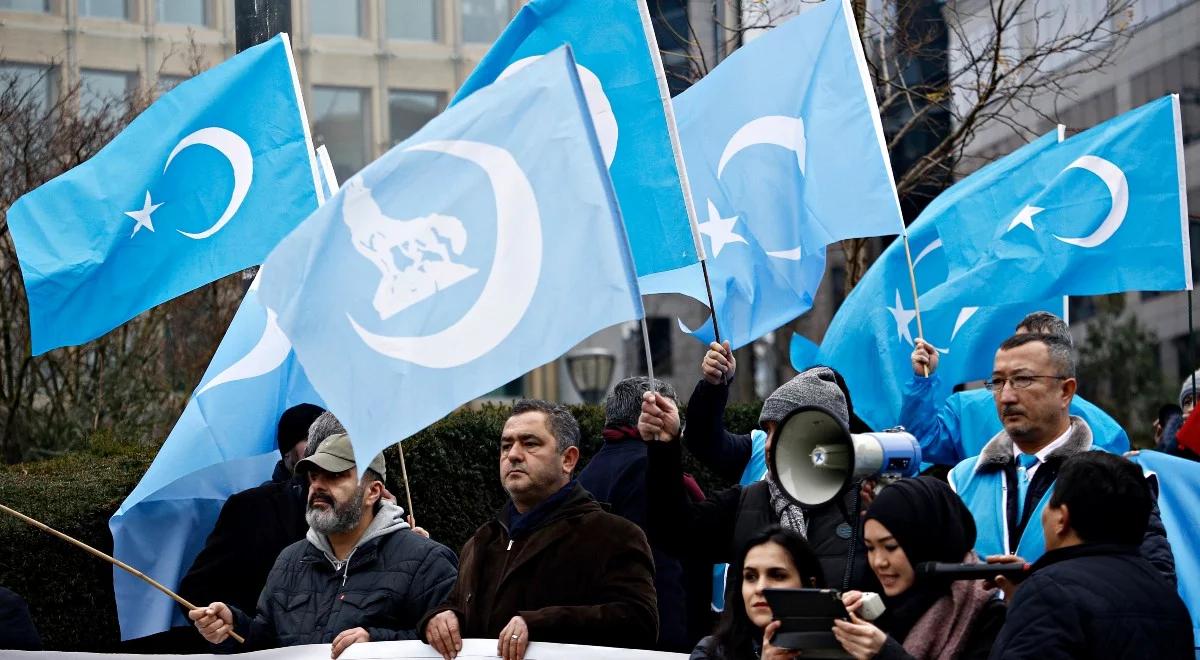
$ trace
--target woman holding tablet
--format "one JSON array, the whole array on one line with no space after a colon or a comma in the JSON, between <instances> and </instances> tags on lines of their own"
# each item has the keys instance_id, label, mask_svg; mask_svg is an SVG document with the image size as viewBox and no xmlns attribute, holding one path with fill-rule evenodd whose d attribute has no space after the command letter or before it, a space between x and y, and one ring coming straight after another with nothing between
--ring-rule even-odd
<instances>
[{"instance_id":1,"label":"woman holding tablet","mask_svg":"<svg viewBox=\"0 0 1200 660\"><path fill-rule=\"evenodd\" d=\"M822 586L822 570L819 560L803 538L776 525L772 525L750 539L736 562L729 569L735 575L741 574L741 581L728 581L729 586L725 598L725 607L715 633L701 640L690 656L690 660L788 660L798 657L799 652L773 646L770 641L781 622L776 621L763 593L765 589L815 587Z\"/></svg>"},{"instance_id":2,"label":"woman holding tablet","mask_svg":"<svg viewBox=\"0 0 1200 660\"><path fill-rule=\"evenodd\" d=\"M869 564L883 587L884 614L870 623L855 615L861 604L861 592L853 591L843 593L843 599L852 621L835 621L834 634L846 652L857 659L876 658L885 660L924 659L948 660L986 658L1004 620L1005 606L996 589L985 589L983 580L946 581L916 576L915 566L921 562L977 563L973 549L977 533L971 512L946 483L927 476L912 479L904 479L884 488L867 509L864 536Z\"/></svg>"}]
</instances>

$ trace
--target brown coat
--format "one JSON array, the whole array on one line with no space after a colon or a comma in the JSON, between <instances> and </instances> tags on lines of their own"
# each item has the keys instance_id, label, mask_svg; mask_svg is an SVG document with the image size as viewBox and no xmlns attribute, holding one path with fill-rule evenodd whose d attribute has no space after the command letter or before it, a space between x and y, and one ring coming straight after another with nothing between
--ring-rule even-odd
<instances>
[{"instance_id":1,"label":"brown coat","mask_svg":"<svg viewBox=\"0 0 1200 660\"><path fill-rule=\"evenodd\" d=\"M584 488L575 483L564 502L531 532L510 539L506 513L482 525L461 550L459 577L445 602L425 615L417 628L423 639L429 618L448 609L458 616L462 638L496 638L513 616L522 616L530 631L530 641L539 641L647 649L655 644L658 627L652 556L644 533L633 523L604 511Z\"/></svg>"}]
</instances>

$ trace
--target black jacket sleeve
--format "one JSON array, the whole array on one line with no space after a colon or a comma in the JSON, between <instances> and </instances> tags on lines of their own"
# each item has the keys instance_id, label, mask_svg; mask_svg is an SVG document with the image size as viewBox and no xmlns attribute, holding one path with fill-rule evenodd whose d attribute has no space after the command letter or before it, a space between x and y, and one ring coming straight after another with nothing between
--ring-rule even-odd
<instances>
[{"instance_id":1,"label":"black jacket sleeve","mask_svg":"<svg viewBox=\"0 0 1200 660\"><path fill-rule=\"evenodd\" d=\"M698 503L688 502L683 490L680 442L649 442L648 446L647 495L648 527L653 540L669 553L681 558L691 558L716 563L730 562L730 541L733 537L742 487L737 486L717 493Z\"/></svg>"},{"instance_id":2,"label":"black jacket sleeve","mask_svg":"<svg viewBox=\"0 0 1200 660\"><path fill-rule=\"evenodd\" d=\"M1054 580L1035 573L1022 584L1009 607L1006 621L989 656L992 660L1038 658L1038 660L1066 660L1079 657L1079 651L1086 648L1084 625L1080 618L1079 608L1071 606L1075 598Z\"/></svg>"},{"instance_id":3,"label":"black jacket sleeve","mask_svg":"<svg viewBox=\"0 0 1200 660\"><path fill-rule=\"evenodd\" d=\"M717 472L723 477L731 481L738 481L751 457L752 443L749 435L733 434L724 428L724 413L729 394L729 384L713 385L701 378L688 402L685 417L686 422L683 435L683 441L689 451L706 467Z\"/></svg>"},{"instance_id":4,"label":"black jacket sleeve","mask_svg":"<svg viewBox=\"0 0 1200 660\"><path fill-rule=\"evenodd\" d=\"M423 615L445 601L455 583L457 576L457 558L448 548L439 545L427 553L414 574L410 588L404 600L405 619L419 623L423 619ZM423 631L415 627L411 629L395 629L375 627L368 627L367 631L371 641L419 640ZM413 534L410 530L395 533Z\"/></svg>"},{"instance_id":5,"label":"black jacket sleeve","mask_svg":"<svg viewBox=\"0 0 1200 660\"><path fill-rule=\"evenodd\" d=\"M1154 503L1140 549L1141 556L1149 562L1163 577L1170 585L1175 586L1177 581L1173 554L1160 513L1157 502L1159 489L1156 475L1149 475L1146 480L1152 494Z\"/></svg>"}]
</instances>

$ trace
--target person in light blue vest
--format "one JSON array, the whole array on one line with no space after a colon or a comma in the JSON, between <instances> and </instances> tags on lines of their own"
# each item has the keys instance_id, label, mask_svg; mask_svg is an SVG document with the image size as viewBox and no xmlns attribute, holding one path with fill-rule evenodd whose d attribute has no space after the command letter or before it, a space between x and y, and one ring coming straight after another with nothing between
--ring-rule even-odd
<instances>
[{"instance_id":1,"label":"person in light blue vest","mask_svg":"<svg viewBox=\"0 0 1200 660\"><path fill-rule=\"evenodd\" d=\"M952 394L942 403L939 411L934 393L938 388L938 351L931 345L919 338L912 354L913 378L905 385L899 423L916 437L921 447L924 462L952 466L965 459L979 454L985 442L1002 429L991 393L984 389L969 390ZM1094 447L1122 455L1131 448L1126 431L1106 412L1078 395L1071 399L1070 413L1084 419L1092 430ZM1060 318L1048 312L1040 311L1029 314L1016 327L1015 334L1038 333L1058 336L1071 344L1071 335L1067 324Z\"/></svg>"},{"instance_id":2,"label":"person in light blue vest","mask_svg":"<svg viewBox=\"0 0 1200 660\"><path fill-rule=\"evenodd\" d=\"M1068 458L1094 449L1092 430L1083 418L1068 413L1077 385L1071 344L1055 335L1025 333L1012 336L996 352L992 377L987 383L1003 428L984 445L980 455L960 461L950 472L947 479L975 517L978 533L975 550L981 556L1015 555L1028 562L1036 561L1046 551L1045 540L1037 522L1052 492L1060 465ZM1142 555L1174 584L1174 561L1156 505L1142 547Z\"/></svg>"}]
</instances>

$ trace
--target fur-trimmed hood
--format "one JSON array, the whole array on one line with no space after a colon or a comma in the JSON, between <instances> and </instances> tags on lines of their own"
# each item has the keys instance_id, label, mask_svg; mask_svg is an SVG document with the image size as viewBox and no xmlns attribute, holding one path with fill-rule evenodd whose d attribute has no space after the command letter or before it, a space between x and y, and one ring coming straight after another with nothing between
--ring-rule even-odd
<instances>
[{"instance_id":1,"label":"fur-trimmed hood","mask_svg":"<svg viewBox=\"0 0 1200 660\"><path fill-rule=\"evenodd\" d=\"M1013 442L1005 430L1001 430L983 448L975 467L976 472L1002 468L1013 460ZM1093 437L1090 427L1081 417L1070 415L1071 428L1066 442L1048 455L1046 460L1055 459L1062 460L1092 449Z\"/></svg>"}]
</instances>

